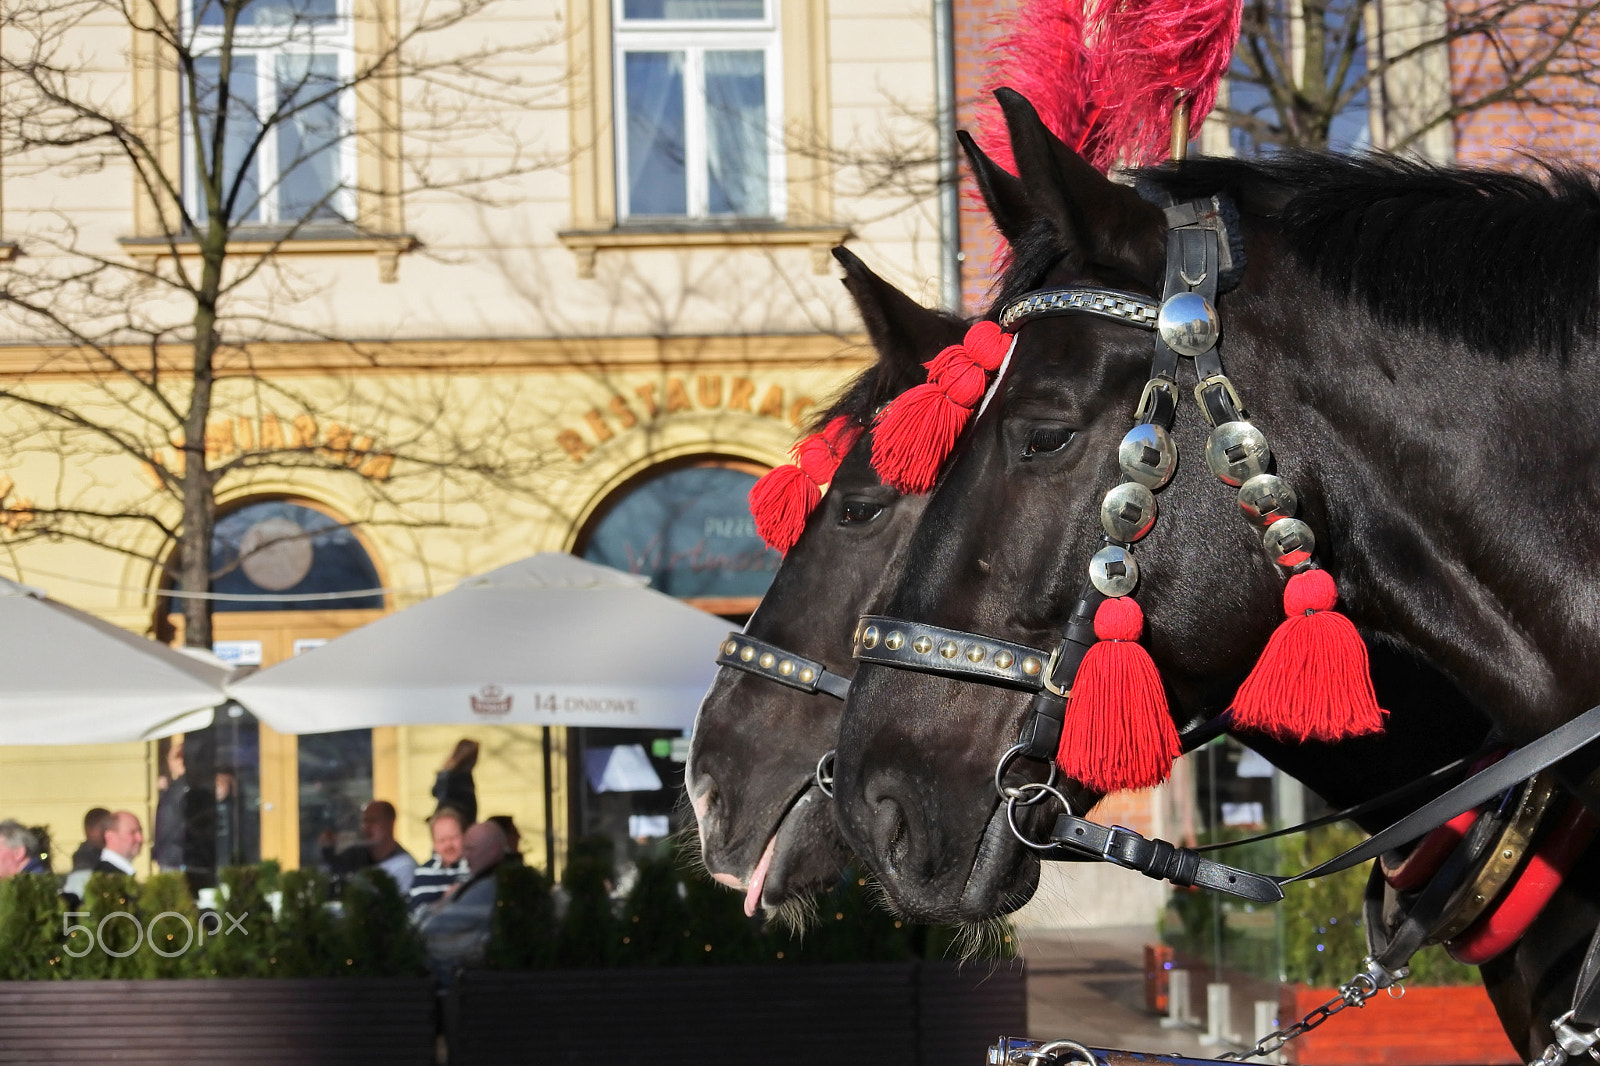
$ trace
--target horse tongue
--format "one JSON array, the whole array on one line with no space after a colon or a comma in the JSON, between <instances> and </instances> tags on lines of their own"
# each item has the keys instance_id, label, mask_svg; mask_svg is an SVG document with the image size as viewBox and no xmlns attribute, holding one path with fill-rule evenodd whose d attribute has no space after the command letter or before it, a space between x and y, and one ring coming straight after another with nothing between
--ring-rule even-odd
<instances>
[{"instance_id":1,"label":"horse tongue","mask_svg":"<svg viewBox=\"0 0 1600 1066\"><path fill-rule=\"evenodd\" d=\"M759 908L762 894L773 856L775 841L775 835L768 843L751 877L750 885L745 898L744 910L747 917L754 917Z\"/></svg>"}]
</instances>

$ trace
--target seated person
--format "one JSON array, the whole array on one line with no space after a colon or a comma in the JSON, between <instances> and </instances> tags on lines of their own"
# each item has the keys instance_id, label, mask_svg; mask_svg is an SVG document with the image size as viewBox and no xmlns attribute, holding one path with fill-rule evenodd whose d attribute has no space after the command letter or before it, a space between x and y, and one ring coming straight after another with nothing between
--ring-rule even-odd
<instances>
[{"instance_id":1,"label":"seated person","mask_svg":"<svg viewBox=\"0 0 1600 1066\"><path fill-rule=\"evenodd\" d=\"M89 809L83 821L85 840L76 849L72 858L72 870L92 869L99 860L105 845L106 830L112 826L114 820L110 810L99 807Z\"/></svg>"},{"instance_id":2,"label":"seated person","mask_svg":"<svg viewBox=\"0 0 1600 1066\"><path fill-rule=\"evenodd\" d=\"M38 857L39 846L35 833L16 821L8 819L0 822L0 880L19 874L51 873L50 869Z\"/></svg>"},{"instance_id":3,"label":"seated person","mask_svg":"<svg viewBox=\"0 0 1600 1066\"><path fill-rule=\"evenodd\" d=\"M323 857L333 875L344 876L372 866L382 869L394 879L403 897L409 897L417 864L415 860L397 841L394 833L397 817L396 809L387 800L373 800L362 809L360 823L363 842L335 854L332 848L331 833L324 834Z\"/></svg>"},{"instance_id":4,"label":"seated person","mask_svg":"<svg viewBox=\"0 0 1600 1066\"><path fill-rule=\"evenodd\" d=\"M442 898L454 886L468 879L470 872L463 856L464 831L467 824L463 816L452 808L440 808L430 820L433 846L433 854L428 862L416 867L410 888L410 906L413 914Z\"/></svg>"},{"instance_id":5,"label":"seated person","mask_svg":"<svg viewBox=\"0 0 1600 1066\"><path fill-rule=\"evenodd\" d=\"M525 861L520 849L521 835L511 815L493 815L484 820L499 826L505 835L507 844L507 850L506 861L518 865L524 865Z\"/></svg>"},{"instance_id":6,"label":"seated person","mask_svg":"<svg viewBox=\"0 0 1600 1066\"><path fill-rule=\"evenodd\" d=\"M430 965L442 981L463 967L481 963L487 946L496 898L495 872L506 856L506 843L503 831L494 823L486 822L471 827L465 834L463 845L464 858L471 875L467 881L451 887L444 897L426 907L419 927L426 943Z\"/></svg>"}]
</instances>

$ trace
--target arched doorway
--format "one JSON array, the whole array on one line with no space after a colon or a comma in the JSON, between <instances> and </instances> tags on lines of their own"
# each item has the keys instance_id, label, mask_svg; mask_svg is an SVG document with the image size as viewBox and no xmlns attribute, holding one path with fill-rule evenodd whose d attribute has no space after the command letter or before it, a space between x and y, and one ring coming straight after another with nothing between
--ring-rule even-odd
<instances>
[{"instance_id":1,"label":"arched doorway","mask_svg":"<svg viewBox=\"0 0 1600 1066\"><path fill-rule=\"evenodd\" d=\"M770 584L782 556L761 542L748 509L748 490L766 469L746 461L712 455L655 467L619 487L597 509L580 534L574 550L586 560L649 576L653 587L742 625ZM585 728L568 730L569 820L573 837L610 838L619 875L627 878L636 860L662 849L665 838L683 827L684 811L675 803L680 794L688 739L666 730Z\"/></svg>"},{"instance_id":2,"label":"arched doorway","mask_svg":"<svg viewBox=\"0 0 1600 1066\"><path fill-rule=\"evenodd\" d=\"M226 660L242 667L264 667L306 651L385 613L384 578L374 554L347 521L314 501L289 497L255 498L237 503L217 519L212 542L213 592L282 599L220 600L213 609L214 649ZM217 866L276 858L286 869L314 863L328 835L339 848L359 840L359 810L378 790L391 790L393 729L357 730L294 737L273 732L236 705L227 706L210 729L184 738L185 762L172 764L168 743L158 753L158 788L181 765L194 777L193 764L211 760L215 775Z\"/></svg>"}]
</instances>

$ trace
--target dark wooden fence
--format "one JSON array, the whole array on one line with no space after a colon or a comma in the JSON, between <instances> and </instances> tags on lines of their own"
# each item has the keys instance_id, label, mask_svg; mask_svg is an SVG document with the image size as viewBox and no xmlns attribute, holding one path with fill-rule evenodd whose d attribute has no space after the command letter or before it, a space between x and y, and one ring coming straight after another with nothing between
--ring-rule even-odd
<instances>
[{"instance_id":1,"label":"dark wooden fence","mask_svg":"<svg viewBox=\"0 0 1600 1066\"><path fill-rule=\"evenodd\" d=\"M150 1063L166 1066L300 1066L315 1063L385 1066L430 1066L435 1062L436 996L431 979L224 979L111 981L0 982L0 1063L45 1066L52 1064Z\"/></svg>"},{"instance_id":2,"label":"dark wooden fence","mask_svg":"<svg viewBox=\"0 0 1600 1066\"><path fill-rule=\"evenodd\" d=\"M451 1066L649 1063L655 1066L801 1065L869 1059L877 1066L982 1066L985 1049L997 1036L1026 1034L1026 990L1023 964L1019 961L746 966L466 974L443 1003ZM0 1064L33 1065L143 1063L164 1066L425 1066L435 1063L441 1000L429 979L350 979L314 980L199 980L0 982Z\"/></svg>"},{"instance_id":3,"label":"dark wooden fence","mask_svg":"<svg viewBox=\"0 0 1600 1066\"><path fill-rule=\"evenodd\" d=\"M869 1059L877 1066L982 1066L985 1050L999 1034L1020 1035L1026 1031L1026 982L1021 962L958 964L943 962L482 973L465 974L447 1010L453 1066L497 1066L501 1064L563 1066L609 1061L667 1066L745 1066L756 1060L767 1066L802 1066Z\"/></svg>"}]
</instances>

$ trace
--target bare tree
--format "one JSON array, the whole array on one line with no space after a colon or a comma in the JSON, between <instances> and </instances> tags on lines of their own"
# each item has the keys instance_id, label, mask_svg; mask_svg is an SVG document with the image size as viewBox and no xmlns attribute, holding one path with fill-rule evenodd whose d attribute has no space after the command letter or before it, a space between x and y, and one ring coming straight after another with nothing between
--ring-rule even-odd
<instances>
[{"instance_id":1,"label":"bare tree","mask_svg":"<svg viewBox=\"0 0 1600 1066\"><path fill-rule=\"evenodd\" d=\"M68 193L8 220L10 263L0 264L0 325L13 357L0 381L0 448L58 456L63 473L55 500L0 499L0 525L13 540L72 538L152 560L178 590L208 591L218 493L275 470L281 477L353 478L371 490L371 520L437 524L452 481L517 485L537 450L516 439L505 399L473 397L472 428L459 417L450 384L403 393L376 376L349 375L341 386L300 384L276 372L310 344L348 366L383 365L383 346L345 342L298 308L318 293L319 278L289 259L309 241L372 249L386 278L416 242L402 230L400 203L419 190L491 200L498 182L561 161L526 149L516 117L559 104L559 78L530 79L532 53L558 43L524 17L493 21L517 0L67 0L10 0L0 18L0 153L8 182L56 183L64 190L111 175L133 186L135 236L109 240L87 201ZM135 462L149 480L141 492L93 475L69 486L65 468L92 469L97 461ZM213 641L209 601L184 601L185 643L208 648Z\"/></svg>"},{"instance_id":2,"label":"bare tree","mask_svg":"<svg viewBox=\"0 0 1600 1066\"><path fill-rule=\"evenodd\" d=\"M1339 141L1337 120L1352 109L1372 115L1377 141L1386 149L1401 152L1421 149L1433 133L1472 113L1500 104L1560 115L1589 108L1600 83L1600 48L1593 39L1600 3L1579 0L1245 0L1241 37L1230 77L1230 102L1216 113L1253 146L1323 148Z\"/></svg>"}]
</instances>

